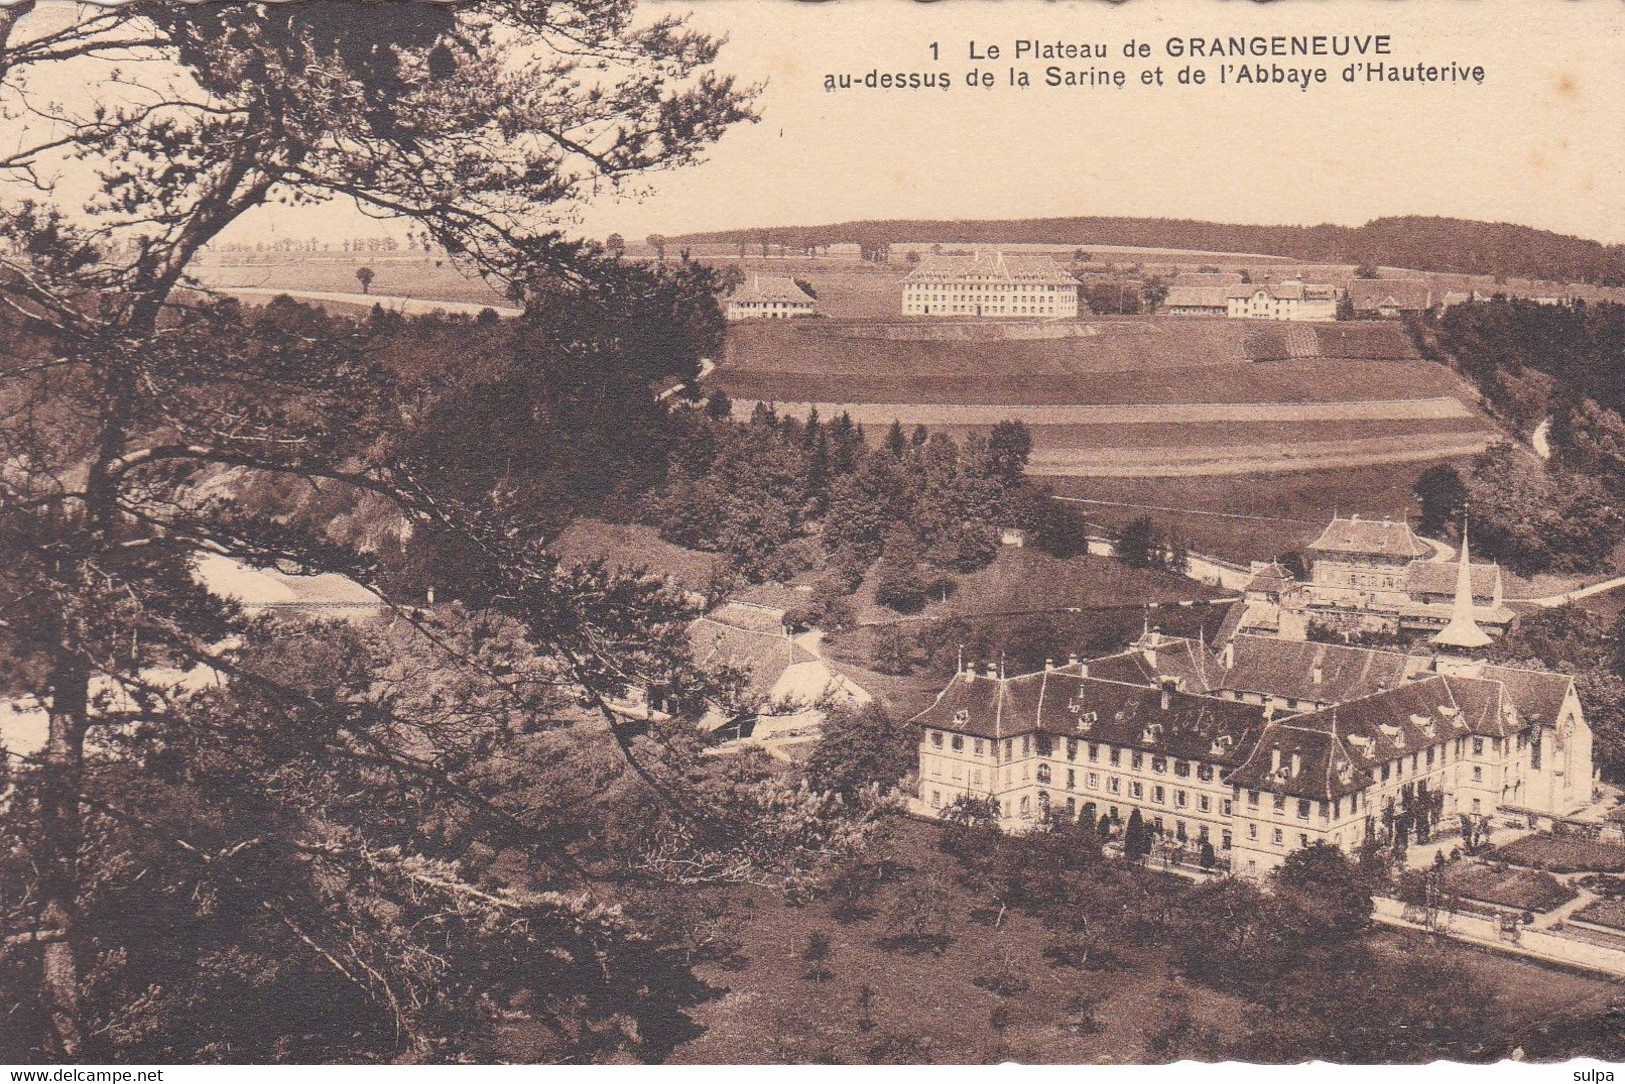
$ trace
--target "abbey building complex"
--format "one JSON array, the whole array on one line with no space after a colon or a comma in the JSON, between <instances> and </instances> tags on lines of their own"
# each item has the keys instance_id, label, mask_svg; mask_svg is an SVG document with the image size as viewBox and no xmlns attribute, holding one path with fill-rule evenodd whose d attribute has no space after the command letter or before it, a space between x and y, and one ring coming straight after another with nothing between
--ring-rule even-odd
<instances>
[{"instance_id":1,"label":"abbey building complex","mask_svg":"<svg viewBox=\"0 0 1625 1084\"><path fill-rule=\"evenodd\" d=\"M1127 652L1008 677L990 669L963 668L920 716L920 805L938 811L962 796L994 800L1001 820L1014 829L1048 814L1092 818L1113 835L1137 812L1147 828L1175 845L1212 848L1216 864L1242 876L1263 876L1294 850L1322 841L1353 855L1372 840L1387 845L1395 834L1445 821L1509 819L1536 826L1581 810L1592 801L1592 737L1571 676L1488 664L1475 653L1492 640L1475 622L1478 588L1464 548L1462 560L1433 566L1455 574L1456 589L1439 628L1413 651L1377 650L1237 631L1214 645L1149 632ZM1359 585L1374 593L1403 591L1415 553L1401 544L1390 572L1358 572L1383 582ZM1348 536L1330 531L1320 542L1330 551Z\"/></svg>"}]
</instances>

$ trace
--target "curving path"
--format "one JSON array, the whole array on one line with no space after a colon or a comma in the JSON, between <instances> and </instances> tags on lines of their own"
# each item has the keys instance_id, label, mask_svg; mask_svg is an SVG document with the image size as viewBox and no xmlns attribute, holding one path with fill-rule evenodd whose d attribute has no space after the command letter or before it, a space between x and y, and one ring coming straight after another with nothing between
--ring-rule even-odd
<instances>
[{"instance_id":1,"label":"curving path","mask_svg":"<svg viewBox=\"0 0 1625 1084\"><path fill-rule=\"evenodd\" d=\"M702 383L716 367L715 362L709 358L701 358L700 362L699 371L695 381L696 386ZM686 387L685 383L678 383L667 389L657 395L657 401L663 402L668 400Z\"/></svg>"},{"instance_id":2,"label":"curving path","mask_svg":"<svg viewBox=\"0 0 1625 1084\"><path fill-rule=\"evenodd\" d=\"M1539 458L1543 460L1549 460L1552 455L1549 439L1549 435L1552 419L1546 416L1537 426L1533 432L1531 442Z\"/></svg>"},{"instance_id":3,"label":"curving path","mask_svg":"<svg viewBox=\"0 0 1625 1084\"><path fill-rule=\"evenodd\" d=\"M1456 553L1455 549L1447 544L1437 540L1417 535L1418 539L1434 551L1433 556L1428 559L1432 563L1447 563L1455 559Z\"/></svg>"},{"instance_id":4,"label":"curving path","mask_svg":"<svg viewBox=\"0 0 1625 1084\"><path fill-rule=\"evenodd\" d=\"M1531 604L1547 608L1557 607L1579 600L1625 587L1625 576L1619 576L1598 583L1556 594L1537 598L1508 598L1507 601Z\"/></svg>"}]
</instances>

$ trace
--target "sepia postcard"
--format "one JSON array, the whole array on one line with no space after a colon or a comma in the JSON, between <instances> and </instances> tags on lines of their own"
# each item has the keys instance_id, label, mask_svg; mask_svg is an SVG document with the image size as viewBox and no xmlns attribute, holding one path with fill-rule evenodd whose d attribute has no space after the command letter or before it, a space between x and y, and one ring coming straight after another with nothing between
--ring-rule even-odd
<instances>
[{"instance_id":1,"label":"sepia postcard","mask_svg":"<svg viewBox=\"0 0 1625 1084\"><path fill-rule=\"evenodd\" d=\"M183 1083L206 1066L588 1065L1145 1066L1229 1062L1235 1080L1306 1062L1606 1082L1625 1052L1625 16L1619 3L1449 2L546 0L69 3L0 1L0 1057L13 1081Z\"/></svg>"}]
</instances>

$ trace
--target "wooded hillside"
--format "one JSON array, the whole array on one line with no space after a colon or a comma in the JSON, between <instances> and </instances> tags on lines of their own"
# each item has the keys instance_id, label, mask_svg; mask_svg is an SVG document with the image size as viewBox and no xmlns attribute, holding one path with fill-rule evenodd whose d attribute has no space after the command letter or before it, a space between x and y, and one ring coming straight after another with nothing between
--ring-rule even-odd
<instances>
[{"instance_id":1,"label":"wooded hillside","mask_svg":"<svg viewBox=\"0 0 1625 1084\"><path fill-rule=\"evenodd\" d=\"M1157 218L1079 217L1008 220L875 220L817 226L738 230L686 235L669 244L734 244L763 242L799 247L815 244L858 243L867 249L889 243L920 242L995 244L1054 244L1166 248L1277 255L1308 261L1403 267L1426 271L1517 276L1601 285L1625 285L1625 247L1504 223L1489 223L1438 217L1407 216L1376 219L1356 228L1327 224L1308 226L1259 226Z\"/></svg>"}]
</instances>

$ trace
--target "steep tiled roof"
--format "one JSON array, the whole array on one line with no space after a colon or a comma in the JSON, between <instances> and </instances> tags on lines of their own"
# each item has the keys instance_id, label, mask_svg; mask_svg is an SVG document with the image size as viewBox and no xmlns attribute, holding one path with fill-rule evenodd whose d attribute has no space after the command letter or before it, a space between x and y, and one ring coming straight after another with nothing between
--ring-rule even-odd
<instances>
[{"instance_id":1,"label":"steep tiled roof","mask_svg":"<svg viewBox=\"0 0 1625 1084\"><path fill-rule=\"evenodd\" d=\"M1169 692L1165 700L1161 690L1080 677L1074 672L1059 671L1048 674L1039 721L1041 730L1054 735L1083 738L1175 757L1225 764L1237 763L1262 725L1261 708L1206 696Z\"/></svg>"},{"instance_id":2,"label":"steep tiled roof","mask_svg":"<svg viewBox=\"0 0 1625 1084\"><path fill-rule=\"evenodd\" d=\"M1275 594L1279 594L1296 586L1296 581L1292 574L1276 562L1271 562L1258 570L1245 587L1245 591Z\"/></svg>"},{"instance_id":3,"label":"steep tiled roof","mask_svg":"<svg viewBox=\"0 0 1625 1084\"><path fill-rule=\"evenodd\" d=\"M1459 565L1454 562L1438 562L1417 560L1407 568L1406 591L1414 595L1421 594L1454 595ZM1498 565L1491 563L1473 563L1469 565L1474 598L1488 598L1493 597L1500 570Z\"/></svg>"},{"instance_id":4,"label":"steep tiled roof","mask_svg":"<svg viewBox=\"0 0 1625 1084\"><path fill-rule=\"evenodd\" d=\"M1338 703L1398 686L1405 680L1408 659L1399 653L1303 641L1294 641L1240 634L1230 642L1231 664L1218 679L1217 687L1238 692L1262 694L1323 703ZM1314 681L1317 666L1322 680Z\"/></svg>"},{"instance_id":5,"label":"steep tiled roof","mask_svg":"<svg viewBox=\"0 0 1625 1084\"><path fill-rule=\"evenodd\" d=\"M1186 692L1209 692L1216 688L1223 671L1216 657L1197 641L1187 638L1165 636L1151 631L1127 651L1087 662L1087 672L1090 677L1154 687L1164 677L1177 679L1179 689Z\"/></svg>"},{"instance_id":6,"label":"steep tiled roof","mask_svg":"<svg viewBox=\"0 0 1625 1084\"><path fill-rule=\"evenodd\" d=\"M1474 735L1498 737L1505 736L1512 731L1508 725L1507 712L1511 705L1505 695L1505 688L1503 682L1446 674L1444 681L1468 731Z\"/></svg>"},{"instance_id":7,"label":"steep tiled roof","mask_svg":"<svg viewBox=\"0 0 1625 1084\"><path fill-rule=\"evenodd\" d=\"M1214 638L1215 648L1221 648L1227 644L1235 637L1246 617L1248 605L1244 600L1239 600L1230 604L1223 620Z\"/></svg>"},{"instance_id":8,"label":"steep tiled roof","mask_svg":"<svg viewBox=\"0 0 1625 1084\"><path fill-rule=\"evenodd\" d=\"M1226 778L1231 784L1303 797L1328 799L1362 789L1371 782L1373 767L1471 733L1446 681L1436 676L1271 724L1244 765ZM1299 773L1290 773L1290 753L1300 754ZM1283 768L1274 768L1273 749L1282 749Z\"/></svg>"},{"instance_id":9,"label":"steep tiled roof","mask_svg":"<svg viewBox=\"0 0 1625 1084\"><path fill-rule=\"evenodd\" d=\"M1227 297L1242 299L1252 298L1261 291L1273 300L1327 299L1334 298L1336 294L1335 287L1325 284L1306 283L1295 280L1273 283L1243 284L1230 287L1227 291Z\"/></svg>"},{"instance_id":10,"label":"steep tiled roof","mask_svg":"<svg viewBox=\"0 0 1625 1084\"><path fill-rule=\"evenodd\" d=\"M1416 538L1407 523L1384 520L1369 520L1353 516L1348 518L1335 518L1309 548L1321 552L1389 555L1406 558L1418 558L1430 555L1432 550Z\"/></svg>"},{"instance_id":11,"label":"steep tiled roof","mask_svg":"<svg viewBox=\"0 0 1625 1084\"><path fill-rule=\"evenodd\" d=\"M754 274L729 295L729 301L758 302L776 302L810 304L815 300L789 277Z\"/></svg>"},{"instance_id":12,"label":"steep tiled roof","mask_svg":"<svg viewBox=\"0 0 1625 1084\"><path fill-rule=\"evenodd\" d=\"M1177 285L1169 288L1163 303L1165 308L1186 307L1199 307L1227 309L1230 289L1223 285L1181 286Z\"/></svg>"},{"instance_id":13,"label":"steep tiled roof","mask_svg":"<svg viewBox=\"0 0 1625 1084\"><path fill-rule=\"evenodd\" d=\"M1049 256L1038 254L1007 255L1001 252L979 251L973 254L928 256L906 276L908 281L968 281L1077 286L1077 280L1065 271Z\"/></svg>"},{"instance_id":14,"label":"steep tiled roof","mask_svg":"<svg viewBox=\"0 0 1625 1084\"><path fill-rule=\"evenodd\" d=\"M1224 779L1230 785L1314 799L1327 799L1363 789L1370 781L1369 772L1357 769L1350 754L1328 729L1295 725L1295 721L1269 723L1245 762ZM1277 753L1281 764L1276 767Z\"/></svg>"},{"instance_id":15,"label":"steep tiled roof","mask_svg":"<svg viewBox=\"0 0 1625 1084\"><path fill-rule=\"evenodd\" d=\"M951 731L983 738L996 739L1012 734L1031 733L1037 728L1031 721L1024 727L1017 721L1015 729L1005 730L1002 710L1009 681L966 672L959 674L939 693L935 702L912 720L919 726ZM1042 675L1026 675L1012 680L1018 683L1032 681Z\"/></svg>"},{"instance_id":16,"label":"steep tiled roof","mask_svg":"<svg viewBox=\"0 0 1625 1084\"><path fill-rule=\"evenodd\" d=\"M1066 668L1002 679L976 675L957 675L933 704L914 718L918 726L996 739L1040 732L1142 749L1155 754L1227 764L1244 755L1249 740L1263 722L1260 707L1172 691L1164 708L1163 692L1155 688L1083 676L1078 669Z\"/></svg>"},{"instance_id":17,"label":"steep tiled roof","mask_svg":"<svg viewBox=\"0 0 1625 1084\"><path fill-rule=\"evenodd\" d=\"M688 634L691 650L696 664L703 669L715 669L725 666L737 667L748 672L747 692L756 699L765 700L786 670L793 665L813 660L814 656L780 633L755 631L701 617L690 625Z\"/></svg>"},{"instance_id":18,"label":"steep tiled roof","mask_svg":"<svg viewBox=\"0 0 1625 1084\"><path fill-rule=\"evenodd\" d=\"M1564 700L1573 686L1573 677L1564 674L1491 666L1484 669L1484 678L1501 682L1519 715L1527 722L1551 725L1560 713Z\"/></svg>"},{"instance_id":19,"label":"steep tiled roof","mask_svg":"<svg viewBox=\"0 0 1625 1084\"><path fill-rule=\"evenodd\" d=\"M1354 279L1348 283L1348 294L1356 311L1374 311L1391 305L1403 311L1422 311L1431 305L1431 291L1426 281L1417 279Z\"/></svg>"},{"instance_id":20,"label":"steep tiled roof","mask_svg":"<svg viewBox=\"0 0 1625 1084\"><path fill-rule=\"evenodd\" d=\"M979 674L957 676L915 720L916 725L996 740L1035 733L1100 742L1159 755L1235 767L1224 779L1234 785L1312 799L1330 799L1365 788L1384 763L1469 735L1507 737L1532 722L1553 722L1573 682L1567 675L1488 666L1481 677L1427 672L1408 682L1404 677L1413 660L1399 653L1240 635L1234 639L1235 665L1213 685L1333 704L1322 709L1267 721L1262 707L1189 692L1159 689L1155 682L1183 671L1201 681L1203 648L1186 639L1158 638L1155 666L1139 648L1089 662L1005 679ZM1314 684L1311 670L1319 662L1323 681Z\"/></svg>"}]
</instances>

